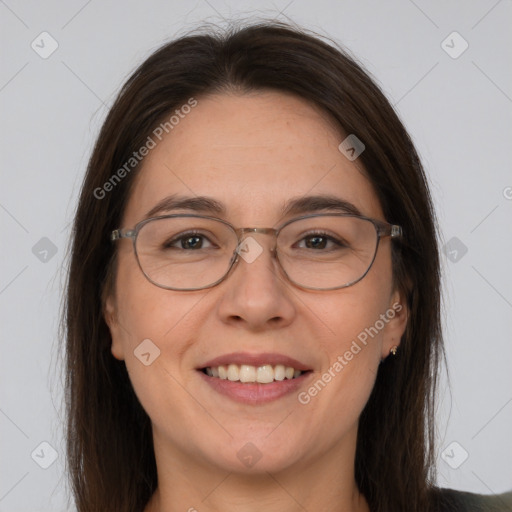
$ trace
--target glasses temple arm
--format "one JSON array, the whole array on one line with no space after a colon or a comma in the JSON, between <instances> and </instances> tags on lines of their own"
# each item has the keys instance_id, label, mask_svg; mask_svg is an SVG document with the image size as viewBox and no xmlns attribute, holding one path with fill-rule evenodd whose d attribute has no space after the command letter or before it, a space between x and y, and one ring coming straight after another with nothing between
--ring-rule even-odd
<instances>
[{"instance_id":1,"label":"glasses temple arm","mask_svg":"<svg viewBox=\"0 0 512 512\"><path fill-rule=\"evenodd\" d=\"M114 241L118 240L122 238L134 238L136 234L136 230L130 230L116 229L111 232L110 237L110 241Z\"/></svg>"}]
</instances>

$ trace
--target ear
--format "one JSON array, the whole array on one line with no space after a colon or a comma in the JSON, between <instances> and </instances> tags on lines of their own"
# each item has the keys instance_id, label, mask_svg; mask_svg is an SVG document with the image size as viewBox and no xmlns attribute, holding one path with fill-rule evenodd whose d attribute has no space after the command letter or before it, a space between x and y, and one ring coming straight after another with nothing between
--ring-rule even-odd
<instances>
[{"instance_id":1,"label":"ear","mask_svg":"<svg viewBox=\"0 0 512 512\"><path fill-rule=\"evenodd\" d=\"M116 299L111 292L104 301L103 314L105 321L109 328L112 340L111 351L114 357L119 360L124 360L124 353L121 339L121 333L120 326L117 319Z\"/></svg>"},{"instance_id":2,"label":"ear","mask_svg":"<svg viewBox=\"0 0 512 512\"><path fill-rule=\"evenodd\" d=\"M401 338L405 331L409 315L406 297L400 291L395 290L392 294L387 311L384 313L387 320L386 326L383 332L382 351L381 358L384 359L389 356L390 352L393 347L399 347Z\"/></svg>"}]
</instances>

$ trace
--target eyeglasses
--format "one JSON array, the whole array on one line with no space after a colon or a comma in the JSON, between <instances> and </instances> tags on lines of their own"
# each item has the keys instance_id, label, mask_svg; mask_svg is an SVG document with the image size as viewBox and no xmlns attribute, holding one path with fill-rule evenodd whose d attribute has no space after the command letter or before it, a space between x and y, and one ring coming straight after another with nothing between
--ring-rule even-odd
<instances>
[{"instance_id":1,"label":"eyeglasses","mask_svg":"<svg viewBox=\"0 0 512 512\"><path fill-rule=\"evenodd\" d=\"M250 234L268 234L275 237L275 243L271 250L289 281L302 288L317 290L333 290L350 286L363 279L370 269L375 259L380 239L385 237L398 238L402 236L402 227L378 220L349 214L318 214L299 217L286 222L278 228L236 228L224 220L213 217L190 214L176 214L144 219L132 229L115 229L109 237L113 241L128 237L132 239L137 262L145 277L156 286L169 290L192 291L213 287L223 281L241 258L250 264L262 254L264 248Z\"/></svg>"}]
</instances>

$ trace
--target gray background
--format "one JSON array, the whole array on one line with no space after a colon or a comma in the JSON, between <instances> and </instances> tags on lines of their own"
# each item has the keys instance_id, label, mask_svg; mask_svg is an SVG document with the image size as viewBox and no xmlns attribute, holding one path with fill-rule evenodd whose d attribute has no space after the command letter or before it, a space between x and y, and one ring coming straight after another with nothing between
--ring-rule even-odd
<instances>
[{"instance_id":1,"label":"gray background","mask_svg":"<svg viewBox=\"0 0 512 512\"><path fill-rule=\"evenodd\" d=\"M66 504L62 426L62 385L57 337L63 266L70 223L91 146L115 94L130 72L157 46L205 21L224 24L223 18L267 17L291 20L332 37L347 46L376 78L408 127L424 161L430 179L446 249L443 259L445 278L444 311L450 386L449 390L444 379L439 404L439 485L483 493L502 492L511 488L512 438L509 433L512 422L512 274L510 267L512 248L512 174L510 170L512 97L511 32L512 6L510 0L462 1L373 1L285 0L246 2L199 0L193 3L157 0L147 2L95 1L47 2L0 0L0 26L2 57L0 84L2 185L0 189L1 253L0 299L2 331L0 417L0 511L50 511L71 510ZM46 30L59 46L46 60L39 55L51 49L51 39L39 35ZM466 40L470 47L459 55Z\"/></svg>"}]
</instances>

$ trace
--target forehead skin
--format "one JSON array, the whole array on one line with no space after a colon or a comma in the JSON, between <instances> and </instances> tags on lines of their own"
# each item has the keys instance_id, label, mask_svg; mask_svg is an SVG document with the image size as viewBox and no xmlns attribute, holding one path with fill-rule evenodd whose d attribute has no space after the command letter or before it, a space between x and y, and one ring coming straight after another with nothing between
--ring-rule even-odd
<instances>
[{"instance_id":1,"label":"forehead skin","mask_svg":"<svg viewBox=\"0 0 512 512\"><path fill-rule=\"evenodd\" d=\"M212 196L226 205L227 213L225 219L237 227L271 227L285 219L279 214L286 200L306 195L333 194L356 205L364 215L383 219L380 204L369 181L361 172L355 162L351 162L338 150L338 146L345 137L328 116L317 108L293 96L270 91L241 95L221 94L197 98L198 104L159 141L153 136L158 145L148 153L138 173L124 215L122 227L134 227L158 201L171 194Z\"/></svg>"}]
</instances>

